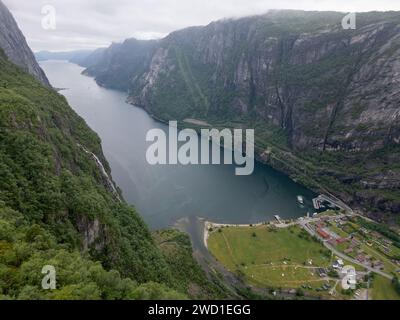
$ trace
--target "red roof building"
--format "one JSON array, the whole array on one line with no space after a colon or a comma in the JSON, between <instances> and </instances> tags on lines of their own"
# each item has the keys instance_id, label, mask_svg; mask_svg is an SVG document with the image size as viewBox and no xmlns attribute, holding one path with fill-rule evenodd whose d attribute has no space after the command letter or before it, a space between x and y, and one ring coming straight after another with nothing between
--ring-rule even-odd
<instances>
[{"instance_id":1,"label":"red roof building","mask_svg":"<svg viewBox=\"0 0 400 320\"><path fill-rule=\"evenodd\" d=\"M317 232L321 237L325 239L329 239L330 237L330 235L322 229L321 228L317 228L316 232L317 230Z\"/></svg>"}]
</instances>

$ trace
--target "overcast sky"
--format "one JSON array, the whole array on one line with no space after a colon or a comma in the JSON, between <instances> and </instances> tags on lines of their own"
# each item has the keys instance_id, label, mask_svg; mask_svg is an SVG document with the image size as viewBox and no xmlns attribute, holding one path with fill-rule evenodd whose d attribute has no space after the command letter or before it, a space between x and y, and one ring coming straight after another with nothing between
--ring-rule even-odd
<instances>
[{"instance_id":1,"label":"overcast sky","mask_svg":"<svg viewBox=\"0 0 400 320\"><path fill-rule=\"evenodd\" d=\"M194 25L204 25L218 19L264 13L269 9L333 10L347 12L380 10L378 11L400 10L400 0L3 0L13 14L27 39L29 44L34 51L42 50L63 51L92 48L107 46L112 42L118 42L130 37L135 37L140 39L159 38L175 30ZM44 5L52 5L56 10L56 30L44 30L41 23L43 16L41 12Z\"/></svg>"}]
</instances>

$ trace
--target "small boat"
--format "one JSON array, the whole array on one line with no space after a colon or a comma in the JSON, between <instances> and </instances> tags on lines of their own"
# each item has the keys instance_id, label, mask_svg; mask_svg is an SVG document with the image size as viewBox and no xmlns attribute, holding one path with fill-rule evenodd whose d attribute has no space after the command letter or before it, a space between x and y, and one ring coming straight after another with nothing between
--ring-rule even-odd
<instances>
[{"instance_id":1,"label":"small boat","mask_svg":"<svg viewBox=\"0 0 400 320\"><path fill-rule=\"evenodd\" d=\"M303 196L299 196L301 195L297 196L297 200L300 204L304 204L304 200Z\"/></svg>"}]
</instances>

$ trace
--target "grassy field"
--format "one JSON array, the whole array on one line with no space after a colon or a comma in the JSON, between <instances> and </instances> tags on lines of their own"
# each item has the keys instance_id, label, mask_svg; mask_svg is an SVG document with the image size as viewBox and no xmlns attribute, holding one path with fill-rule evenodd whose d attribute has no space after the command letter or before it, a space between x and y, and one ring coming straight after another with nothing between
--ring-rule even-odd
<instances>
[{"instance_id":1,"label":"grassy field","mask_svg":"<svg viewBox=\"0 0 400 320\"><path fill-rule=\"evenodd\" d=\"M344 232L344 231L333 224L330 224L329 227L329 229L335 233L339 236L343 238L347 238L349 235L348 233Z\"/></svg>"},{"instance_id":2,"label":"grassy field","mask_svg":"<svg viewBox=\"0 0 400 320\"><path fill-rule=\"evenodd\" d=\"M209 250L216 258L221 263L230 271L238 275L247 283L260 288L271 288L302 289L310 294L328 297L327 289L322 290L321 287L329 281L330 287L335 286L335 278L321 278L318 273L317 267L329 267L336 257L319 242L315 240L307 233L298 226L294 226L287 228L274 228L267 225L248 227L227 227L216 229L209 234L208 245ZM370 298L377 300L399 300L400 296L394 289L389 280L376 274L370 290ZM386 269L392 271L395 265L382 254L362 243L361 248L369 255L384 262ZM341 299L351 299L351 296L345 296L340 293L340 283L335 290L334 297ZM333 231L345 235L345 231L334 226ZM356 265L356 271L366 271L363 267ZM352 264L345 260L346 265Z\"/></svg>"},{"instance_id":3,"label":"grassy field","mask_svg":"<svg viewBox=\"0 0 400 320\"><path fill-rule=\"evenodd\" d=\"M384 271L388 273L396 273L396 271L400 268L395 264L386 256L382 253L375 249L367 246L368 245L363 244L361 247L364 251L366 253L372 257L383 262L384 267Z\"/></svg>"},{"instance_id":4,"label":"grassy field","mask_svg":"<svg viewBox=\"0 0 400 320\"><path fill-rule=\"evenodd\" d=\"M400 296L395 290L391 283L391 281L381 276L377 275L376 275L374 280L372 289L370 289L372 299L375 300L400 300Z\"/></svg>"},{"instance_id":5,"label":"grassy field","mask_svg":"<svg viewBox=\"0 0 400 320\"><path fill-rule=\"evenodd\" d=\"M208 242L209 249L216 258L231 271L243 277L249 283L261 287L299 288L303 285L308 285L313 288L319 287L326 282L316 272L316 267L327 267L331 261L330 252L301 229L297 227L273 230L266 226L256 227L226 227L211 233Z\"/></svg>"},{"instance_id":6,"label":"grassy field","mask_svg":"<svg viewBox=\"0 0 400 320\"><path fill-rule=\"evenodd\" d=\"M266 287L298 288L303 285L307 285L314 289L322 286L326 281L320 278L313 269L299 266L283 265L265 266L261 265L247 266L248 282L259 287Z\"/></svg>"}]
</instances>

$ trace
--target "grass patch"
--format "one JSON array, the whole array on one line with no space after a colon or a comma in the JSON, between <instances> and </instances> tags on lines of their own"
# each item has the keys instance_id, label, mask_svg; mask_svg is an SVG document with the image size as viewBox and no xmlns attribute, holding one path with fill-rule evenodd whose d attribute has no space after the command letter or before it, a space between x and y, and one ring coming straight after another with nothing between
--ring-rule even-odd
<instances>
[{"instance_id":1,"label":"grass patch","mask_svg":"<svg viewBox=\"0 0 400 320\"><path fill-rule=\"evenodd\" d=\"M294 227L274 230L265 225L257 227L234 227L224 228L219 231L215 231L209 236L208 246L212 254L229 270L240 276L247 282L260 287L281 287L298 288L305 284L318 287L325 282L316 273L316 267L326 267L330 264L331 254L322 244L308 236L300 227Z\"/></svg>"},{"instance_id":2,"label":"grass patch","mask_svg":"<svg viewBox=\"0 0 400 320\"><path fill-rule=\"evenodd\" d=\"M371 295L373 300L400 300L400 296L396 291L390 280L378 275L376 275L374 279L373 284L371 291Z\"/></svg>"}]
</instances>

